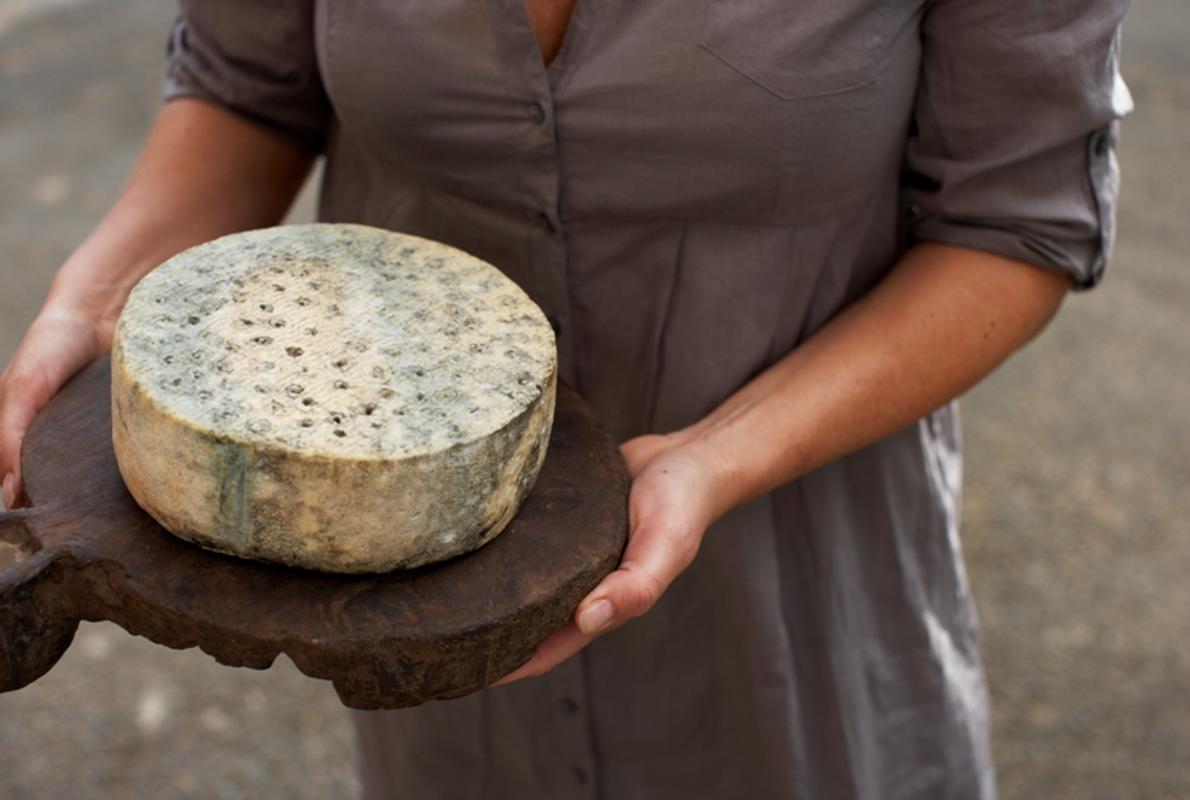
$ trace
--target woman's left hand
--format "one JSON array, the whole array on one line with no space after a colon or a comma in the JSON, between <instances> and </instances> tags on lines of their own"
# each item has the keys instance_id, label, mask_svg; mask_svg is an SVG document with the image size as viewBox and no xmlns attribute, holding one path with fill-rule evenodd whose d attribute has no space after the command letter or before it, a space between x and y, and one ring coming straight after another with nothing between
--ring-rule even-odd
<instances>
[{"instance_id":1,"label":"woman's left hand","mask_svg":"<svg viewBox=\"0 0 1190 800\"><path fill-rule=\"evenodd\" d=\"M544 674L585 647L592 640L649 611L672 582L694 559L707 528L723 511L724 484L709 456L677 436L646 435L628 441L620 447L633 480L629 500L629 533L627 546L619 567L590 592L579 605L574 619L543 641L530 661L492 685L500 685Z\"/></svg>"}]
</instances>

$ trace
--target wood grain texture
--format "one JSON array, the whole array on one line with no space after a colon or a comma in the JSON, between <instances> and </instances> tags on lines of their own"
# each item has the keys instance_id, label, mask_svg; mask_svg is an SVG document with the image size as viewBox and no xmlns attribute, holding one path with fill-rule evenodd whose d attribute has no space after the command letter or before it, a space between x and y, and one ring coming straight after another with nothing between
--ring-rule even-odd
<instances>
[{"instance_id":1,"label":"wood grain texture","mask_svg":"<svg viewBox=\"0 0 1190 800\"><path fill-rule=\"evenodd\" d=\"M528 660L539 643L568 619L583 596L617 565L626 542L628 478L616 447L573 391L559 385L557 413L547 458L533 491L503 535L471 554L423 568L369 576L328 575L247 561L206 551L170 535L133 503L119 476L110 444L109 361L103 358L76 376L44 411L26 437L22 458L27 492L34 508L0 516L0 540L21 555L0 562L0 692L28 685L53 666L69 644L79 620L111 620L133 633L173 648L198 647L224 664L264 669L283 652L307 675L332 681L344 704L361 709L398 708L469 693L489 684Z\"/></svg>"}]
</instances>

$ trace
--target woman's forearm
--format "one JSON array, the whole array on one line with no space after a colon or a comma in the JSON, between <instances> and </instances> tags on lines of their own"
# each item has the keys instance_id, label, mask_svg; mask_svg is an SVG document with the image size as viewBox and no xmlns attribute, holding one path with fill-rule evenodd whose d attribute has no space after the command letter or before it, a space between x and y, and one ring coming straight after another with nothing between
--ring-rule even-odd
<instances>
[{"instance_id":1,"label":"woman's forearm","mask_svg":"<svg viewBox=\"0 0 1190 800\"><path fill-rule=\"evenodd\" d=\"M43 314L80 314L94 321L98 347L103 351L109 346L115 322L131 287L153 268L180 250L227 233L279 223L308 173L314 157L276 135L208 102L185 98L169 102L159 114L137 164L117 202L92 233L68 259L55 278Z\"/></svg>"},{"instance_id":2,"label":"woman's forearm","mask_svg":"<svg viewBox=\"0 0 1190 800\"><path fill-rule=\"evenodd\" d=\"M791 353L748 383L697 424L666 435L642 435L621 446L633 483L629 499L630 533L621 564L580 602L573 622L546 639L530 662L499 682L505 683L543 673L584 647L591 639L647 612L696 556L709 525L729 509L847 453L894 433L965 390L1038 332L1055 312L1070 284L1066 277L1001 257L950 246L927 244L913 248L879 285Z\"/></svg>"},{"instance_id":3,"label":"woman's forearm","mask_svg":"<svg viewBox=\"0 0 1190 800\"><path fill-rule=\"evenodd\" d=\"M1053 315L1070 285L1067 277L991 254L940 244L922 244L914 247L878 286L783 359L752 380L700 422L672 436L712 461L721 477L722 496L716 500L719 513L902 428L965 391L1041 330Z\"/></svg>"}]
</instances>

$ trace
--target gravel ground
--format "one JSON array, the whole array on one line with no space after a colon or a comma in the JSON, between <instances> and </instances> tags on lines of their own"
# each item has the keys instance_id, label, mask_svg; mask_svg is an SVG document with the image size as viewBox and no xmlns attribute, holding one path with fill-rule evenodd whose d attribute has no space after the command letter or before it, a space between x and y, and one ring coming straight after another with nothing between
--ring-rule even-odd
<instances>
[{"instance_id":1,"label":"gravel ground","mask_svg":"<svg viewBox=\"0 0 1190 800\"><path fill-rule=\"evenodd\" d=\"M1103 288L1071 300L1043 336L965 398L966 460L965 535L969 568L984 622L986 658L995 705L995 743L1002 795L1007 800L1174 800L1190 798L1190 581L1190 493L1190 325L1187 321L1190 182L1185 154L1190 152L1190 9L1183 0L1148 0L1134 7L1125 35L1125 71L1139 108L1124 126L1124 191L1115 263ZM356 794L351 728L329 685L305 678L284 659L267 672L223 668L198 651L172 652L106 624L84 624L67 656L47 677L21 692L0 696L0 798L331 798ZM0 253L0 363L6 362L45 294L53 269L90 228L117 193L155 111L170 4L145 0L0 0ZM309 194L295 214L310 216Z\"/></svg>"}]
</instances>

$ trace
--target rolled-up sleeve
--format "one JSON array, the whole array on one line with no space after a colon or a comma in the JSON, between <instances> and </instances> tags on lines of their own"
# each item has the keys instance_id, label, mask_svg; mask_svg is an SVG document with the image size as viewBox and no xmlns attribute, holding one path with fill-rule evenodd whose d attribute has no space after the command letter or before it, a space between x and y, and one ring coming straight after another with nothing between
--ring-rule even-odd
<instances>
[{"instance_id":1,"label":"rolled-up sleeve","mask_svg":"<svg viewBox=\"0 0 1190 800\"><path fill-rule=\"evenodd\" d=\"M1118 171L1115 155L1118 119L1132 109L1131 99L1118 71L1119 25L1128 3L1124 0L937 0L927 5L923 26L923 61L910 139L907 147L903 194L911 239L937 241L992 252L1069 275L1075 288L1087 289L1101 280L1113 243Z\"/></svg>"},{"instance_id":2,"label":"rolled-up sleeve","mask_svg":"<svg viewBox=\"0 0 1190 800\"><path fill-rule=\"evenodd\" d=\"M319 73L315 47L313 0L180 0L178 15L168 41L164 99L188 96L209 100L286 136L310 150L322 151L332 113Z\"/></svg>"}]
</instances>

